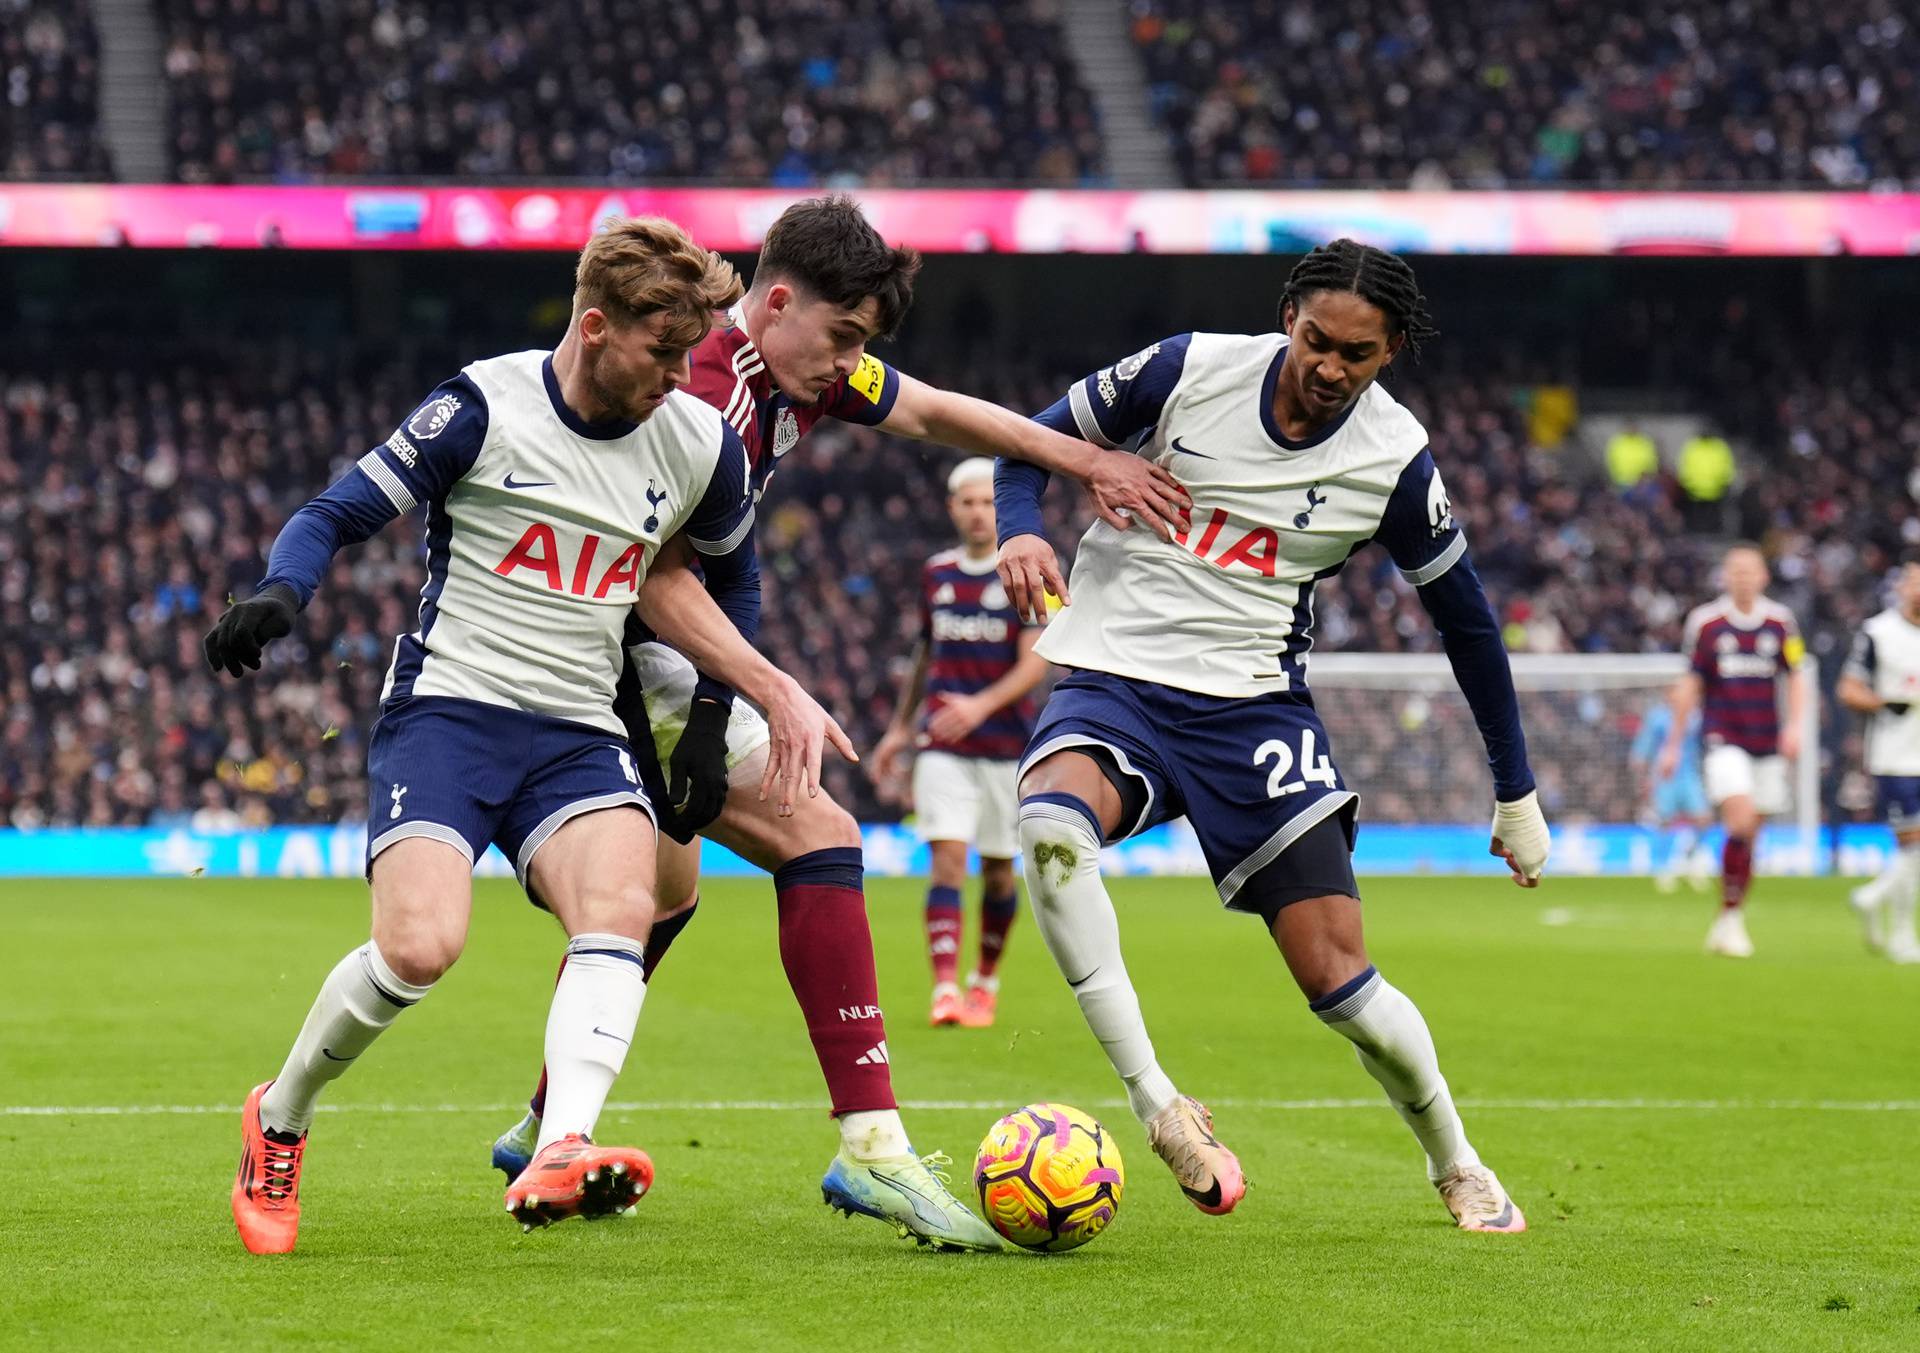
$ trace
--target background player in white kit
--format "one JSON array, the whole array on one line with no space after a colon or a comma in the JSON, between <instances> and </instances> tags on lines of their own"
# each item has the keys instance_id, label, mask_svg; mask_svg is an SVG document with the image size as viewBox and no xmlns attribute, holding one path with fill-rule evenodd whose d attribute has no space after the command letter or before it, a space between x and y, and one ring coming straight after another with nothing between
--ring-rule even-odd
<instances>
[{"instance_id":1,"label":"background player in white kit","mask_svg":"<svg viewBox=\"0 0 1920 1353\"><path fill-rule=\"evenodd\" d=\"M1869 945L1900 964L1920 963L1920 940L1915 931L1916 898L1920 896L1920 559L1904 562L1895 583L1895 604L1865 621L1856 635L1835 692L1844 706L1867 717L1866 770L1875 777L1878 805L1895 834L1897 847L1879 877L1853 892L1851 902L1860 916Z\"/></svg>"},{"instance_id":2,"label":"background player in white kit","mask_svg":"<svg viewBox=\"0 0 1920 1353\"><path fill-rule=\"evenodd\" d=\"M318 1094L450 968L465 944L475 857L495 843L568 932L571 962L552 999L545 1044L553 1079L548 1118L532 1164L507 1190L507 1208L526 1224L624 1210L646 1189L652 1166L641 1151L594 1146L590 1135L630 1043L645 989L641 963L653 913L653 821L614 702L624 624L660 547L683 532L704 559L706 586L735 624L750 632L760 602L744 446L714 409L683 393L688 353L741 288L732 268L664 220L611 223L582 250L569 329L559 348L479 360L436 390L391 436L285 524L256 597L230 608L205 641L209 663L236 676L259 665L263 645L288 633L341 547L366 539L395 517L427 503L427 573L417 630L398 639L368 753L372 938L332 969L278 1077L251 1092L243 1113L243 1151L231 1201L244 1244L255 1253L286 1253L297 1239L301 1161Z\"/></svg>"},{"instance_id":3,"label":"background player in white kit","mask_svg":"<svg viewBox=\"0 0 1920 1353\"><path fill-rule=\"evenodd\" d=\"M914 747L911 796L919 836L929 844L932 865L924 914L933 981L931 1024L990 1027L997 1011L998 969L1019 901L1012 860L1018 851L1016 764L1034 725L1031 693L1046 678L1048 663L1033 653L1040 627L1023 623L997 574L992 460L977 456L957 465L948 478L948 510L963 544L930 557L922 573L921 637L896 711L872 758L872 777L883 786L895 778L900 757ZM969 844L981 854L981 914L978 956L963 998L957 981Z\"/></svg>"},{"instance_id":4,"label":"background player in white kit","mask_svg":"<svg viewBox=\"0 0 1920 1353\"><path fill-rule=\"evenodd\" d=\"M1160 1069L1121 955L1116 914L1098 873L1101 844L1184 814L1195 831L1224 905L1262 917L1314 1013L1348 1040L1421 1144L1430 1180L1462 1229L1524 1231L1524 1217L1466 1139L1421 1013L1368 962L1351 859L1358 796L1344 785L1305 683L1314 585L1371 540L1385 546L1433 618L1487 748L1496 793L1491 846L1523 888L1535 885L1549 853L1504 647L1419 422L1375 382L1382 367L1432 331L1412 270L1393 254L1341 239L1312 251L1291 273L1280 303L1280 334L1179 334L1087 378L1039 418L1106 446L1137 441L1138 453L1174 469L1194 498L1194 533L1168 542L1095 524L1085 535L1073 569L1074 594L1040 640L1039 653L1071 671L1053 690L1021 767L1021 842L1037 926L1127 1091L1152 1145L1198 1208L1227 1213L1245 1192L1239 1161L1213 1136L1211 1115ZM1040 472L1004 461L996 474L1003 571L1016 606L1034 615L1053 554L1039 530Z\"/></svg>"}]
</instances>

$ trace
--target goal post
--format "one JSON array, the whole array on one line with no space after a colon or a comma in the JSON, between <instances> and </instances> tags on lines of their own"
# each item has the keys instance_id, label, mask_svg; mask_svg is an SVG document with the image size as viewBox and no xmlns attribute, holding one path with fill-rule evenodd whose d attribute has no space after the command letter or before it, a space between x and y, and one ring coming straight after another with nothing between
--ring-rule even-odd
<instances>
[{"instance_id":1,"label":"goal post","mask_svg":"<svg viewBox=\"0 0 1920 1353\"><path fill-rule=\"evenodd\" d=\"M1444 654L1327 653L1312 655L1306 676L1346 782L1363 795L1362 823L1426 824L1477 823L1489 812L1490 786L1482 741ZM1664 699L1687 665L1677 654L1512 654L1510 659L1534 774L1556 839L1581 829L1643 827L1649 819L1640 776L1630 755L1647 708ZM1792 805L1768 833L1762 861L1772 873L1818 873L1821 823L1819 699L1807 700L1801 755L1790 769ZM1809 655L1806 677L1818 691L1819 668Z\"/></svg>"}]
</instances>

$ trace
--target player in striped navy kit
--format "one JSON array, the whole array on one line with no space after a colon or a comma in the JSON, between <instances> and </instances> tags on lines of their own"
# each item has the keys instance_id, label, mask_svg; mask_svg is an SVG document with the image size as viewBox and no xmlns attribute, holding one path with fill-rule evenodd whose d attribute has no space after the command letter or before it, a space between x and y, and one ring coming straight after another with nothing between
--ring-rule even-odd
<instances>
[{"instance_id":1,"label":"player in striped navy kit","mask_svg":"<svg viewBox=\"0 0 1920 1353\"><path fill-rule=\"evenodd\" d=\"M1879 807L1895 834L1896 848L1881 875L1852 894L1851 901L1863 924L1869 946L1900 964L1920 963L1920 940L1915 927L1916 900L1920 900L1920 560L1910 559L1898 570L1894 604L1862 623L1835 691L1841 703L1867 720L1866 769L1875 779Z\"/></svg>"},{"instance_id":2,"label":"player in striped navy kit","mask_svg":"<svg viewBox=\"0 0 1920 1353\"><path fill-rule=\"evenodd\" d=\"M897 710L872 759L872 775L882 786L894 778L900 755L915 746L911 793L919 836L931 847L931 876L924 914L934 981L931 1024L990 1027L997 1011L998 967L1019 902L1012 860L1018 851L1016 771L1036 715L1031 693L1045 678L1049 665L1032 651L1040 631L1017 615L997 574L992 460L974 457L958 465L948 477L948 509L963 544L930 557L922 571L920 642ZM957 979L969 844L980 854L982 893L978 957L963 999Z\"/></svg>"},{"instance_id":3,"label":"player in striped navy kit","mask_svg":"<svg viewBox=\"0 0 1920 1353\"><path fill-rule=\"evenodd\" d=\"M1721 569L1725 594L1688 614L1682 646L1690 667L1670 694L1673 722L1658 764L1659 779L1673 774L1681 760L1681 744L1693 712L1698 708L1707 798L1718 811L1725 834L1722 855L1722 907L1705 940L1708 953L1729 957L1750 957L1754 949L1743 915L1752 877L1754 845L1763 818L1785 812L1789 805L1788 764L1801 753L1801 731L1809 700L1804 643L1792 611L1763 595L1771 577L1759 546L1741 542L1728 550ZM1779 683L1786 681L1786 718L1781 719Z\"/></svg>"}]
</instances>

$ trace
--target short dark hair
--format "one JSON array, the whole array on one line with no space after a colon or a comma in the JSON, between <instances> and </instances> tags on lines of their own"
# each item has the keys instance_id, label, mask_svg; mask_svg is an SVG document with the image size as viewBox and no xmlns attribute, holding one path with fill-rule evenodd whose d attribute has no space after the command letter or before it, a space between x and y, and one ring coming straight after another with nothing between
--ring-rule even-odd
<instances>
[{"instance_id":1,"label":"short dark hair","mask_svg":"<svg viewBox=\"0 0 1920 1353\"><path fill-rule=\"evenodd\" d=\"M1278 307L1281 327L1289 303L1296 306L1310 296L1323 291L1351 292L1379 308L1387 319L1390 337L1404 336L1407 348L1417 360L1421 341L1438 336L1410 265L1393 253L1343 237L1314 248L1296 264L1289 276Z\"/></svg>"},{"instance_id":2,"label":"short dark hair","mask_svg":"<svg viewBox=\"0 0 1920 1353\"><path fill-rule=\"evenodd\" d=\"M780 215L764 237L753 281L788 281L829 302L852 309L871 296L878 302L878 337L889 338L896 333L912 303L913 284L923 262L917 249L888 245L851 196L838 194L796 202Z\"/></svg>"}]
</instances>

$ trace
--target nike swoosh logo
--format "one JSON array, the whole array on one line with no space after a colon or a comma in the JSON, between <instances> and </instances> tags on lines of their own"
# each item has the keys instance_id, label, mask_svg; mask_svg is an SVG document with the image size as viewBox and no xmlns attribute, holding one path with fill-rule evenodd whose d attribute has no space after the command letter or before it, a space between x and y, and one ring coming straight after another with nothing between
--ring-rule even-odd
<instances>
[{"instance_id":1,"label":"nike swoosh logo","mask_svg":"<svg viewBox=\"0 0 1920 1353\"><path fill-rule=\"evenodd\" d=\"M1209 1189L1204 1192L1182 1185L1183 1192L1193 1200L1207 1207L1217 1207L1221 1201L1222 1189L1219 1181L1216 1177Z\"/></svg>"},{"instance_id":2,"label":"nike swoosh logo","mask_svg":"<svg viewBox=\"0 0 1920 1353\"><path fill-rule=\"evenodd\" d=\"M525 489L554 486L553 481L515 481L513 474L509 472L503 481L504 487L510 490Z\"/></svg>"},{"instance_id":3,"label":"nike swoosh logo","mask_svg":"<svg viewBox=\"0 0 1920 1353\"><path fill-rule=\"evenodd\" d=\"M592 1033L607 1037L620 1042L624 1045L629 1045L630 1041L595 1025Z\"/></svg>"},{"instance_id":4,"label":"nike swoosh logo","mask_svg":"<svg viewBox=\"0 0 1920 1353\"><path fill-rule=\"evenodd\" d=\"M1195 452L1183 445L1177 436L1171 440L1172 449L1178 453L1199 458L1212 459L1217 458L1206 453Z\"/></svg>"},{"instance_id":5,"label":"nike swoosh logo","mask_svg":"<svg viewBox=\"0 0 1920 1353\"><path fill-rule=\"evenodd\" d=\"M332 1054L329 1048L323 1046L323 1056L332 1061L346 1063L356 1059L352 1057L340 1057Z\"/></svg>"},{"instance_id":6,"label":"nike swoosh logo","mask_svg":"<svg viewBox=\"0 0 1920 1353\"><path fill-rule=\"evenodd\" d=\"M1077 990L1088 981L1098 974L1101 968L1099 965L1078 979L1068 979L1070 989Z\"/></svg>"},{"instance_id":7,"label":"nike swoosh logo","mask_svg":"<svg viewBox=\"0 0 1920 1353\"><path fill-rule=\"evenodd\" d=\"M1500 1215L1487 1224L1490 1229L1501 1229L1511 1225L1514 1210L1510 1199Z\"/></svg>"}]
</instances>

